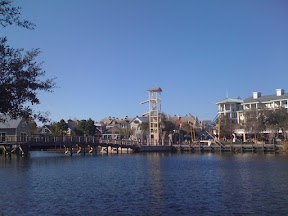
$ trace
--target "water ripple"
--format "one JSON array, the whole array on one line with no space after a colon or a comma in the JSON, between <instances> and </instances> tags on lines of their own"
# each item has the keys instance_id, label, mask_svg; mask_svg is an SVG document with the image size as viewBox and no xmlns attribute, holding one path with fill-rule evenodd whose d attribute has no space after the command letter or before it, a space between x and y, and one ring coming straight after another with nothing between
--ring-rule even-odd
<instances>
[{"instance_id":1,"label":"water ripple","mask_svg":"<svg viewBox=\"0 0 288 216\"><path fill-rule=\"evenodd\" d=\"M30 158L13 158L9 160L0 158L0 191L1 195L0 202L0 213L6 215L288 215L288 174L288 161L285 156L277 155L237 154L160 154L156 153L85 157L81 156L69 157L59 154L44 152L32 152Z\"/></svg>"}]
</instances>

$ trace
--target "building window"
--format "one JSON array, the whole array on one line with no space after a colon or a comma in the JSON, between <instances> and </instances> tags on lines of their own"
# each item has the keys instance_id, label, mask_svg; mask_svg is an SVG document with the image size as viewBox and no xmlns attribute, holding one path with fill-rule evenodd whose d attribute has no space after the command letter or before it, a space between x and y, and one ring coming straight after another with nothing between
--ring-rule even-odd
<instances>
[{"instance_id":1,"label":"building window","mask_svg":"<svg viewBox=\"0 0 288 216\"><path fill-rule=\"evenodd\" d=\"M278 101L274 103L274 107L276 108L280 107L280 101Z\"/></svg>"},{"instance_id":2,"label":"building window","mask_svg":"<svg viewBox=\"0 0 288 216\"><path fill-rule=\"evenodd\" d=\"M271 108L271 104L270 103L266 103L265 106L265 108Z\"/></svg>"},{"instance_id":3,"label":"building window","mask_svg":"<svg viewBox=\"0 0 288 216\"><path fill-rule=\"evenodd\" d=\"M0 140L1 142L5 142L6 140L6 133L2 132L1 134L0 132Z\"/></svg>"},{"instance_id":4,"label":"building window","mask_svg":"<svg viewBox=\"0 0 288 216\"><path fill-rule=\"evenodd\" d=\"M26 138L27 134L22 132L20 134L20 141L22 142L26 141Z\"/></svg>"}]
</instances>

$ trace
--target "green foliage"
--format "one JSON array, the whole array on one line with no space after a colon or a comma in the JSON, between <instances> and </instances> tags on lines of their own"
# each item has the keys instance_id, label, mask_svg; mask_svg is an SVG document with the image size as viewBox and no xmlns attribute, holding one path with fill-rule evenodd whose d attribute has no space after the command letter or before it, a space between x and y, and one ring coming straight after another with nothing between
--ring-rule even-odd
<instances>
[{"instance_id":1,"label":"green foliage","mask_svg":"<svg viewBox=\"0 0 288 216\"><path fill-rule=\"evenodd\" d=\"M20 13L21 8L20 7L16 7L12 5L11 1L3 0L1 0L0 3L0 24L2 27L6 27L10 25L14 25L28 29L34 29L35 26L36 25L26 20L22 20L20 19L21 11Z\"/></svg>"},{"instance_id":2,"label":"green foliage","mask_svg":"<svg viewBox=\"0 0 288 216\"><path fill-rule=\"evenodd\" d=\"M50 130L53 136L54 135L55 136L61 134L59 133L61 132L57 131L56 127L57 129L57 123L55 122L53 122L49 124L48 127Z\"/></svg>"},{"instance_id":3,"label":"green foliage","mask_svg":"<svg viewBox=\"0 0 288 216\"><path fill-rule=\"evenodd\" d=\"M75 128L75 132L77 136L83 136L85 132L85 121L81 121L79 122L78 122L77 126Z\"/></svg>"},{"instance_id":4,"label":"green foliage","mask_svg":"<svg viewBox=\"0 0 288 216\"><path fill-rule=\"evenodd\" d=\"M68 128L68 124L62 119L63 120L59 120L61 121L57 123L56 128L56 134L60 134L63 135L67 132Z\"/></svg>"},{"instance_id":5,"label":"green foliage","mask_svg":"<svg viewBox=\"0 0 288 216\"><path fill-rule=\"evenodd\" d=\"M94 124L94 121L90 118L86 121L85 128L85 134L90 136L94 136L95 135L96 127Z\"/></svg>"},{"instance_id":6,"label":"green foliage","mask_svg":"<svg viewBox=\"0 0 288 216\"><path fill-rule=\"evenodd\" d=\"M31 128L31 134L37 134L38 133L38 129L37 124L32 118L29 118L27 121Z\"/></svg>"},{"instance_id":7,"label":"green foliage","mask_svg":"<svg viewBox=\"0 0 288 216\"><path fill-rule=\"evenodd\" d=\"M75 129L75 132L77 136L83 136L84 134L86 135L93 136L95 135L96 127L94 124L94 121L90 118L86 121L80 121L77 125Z\"/></svg>"},{"instance_id":8,"label":"green foliage","mask_svg":"<svg viewBox=\"0 0 288 216\"><path fill-rule=\"evenodd\" d=\"M21 117L25 118L32 117L43 122L47 121L47 114L39 113L34 112L30 106L35 104L39 104L40 102L37 96L38 91L51 91L54 86L55 86L54 79L48 79L40 80L45 75L45 71L42 68L42 63L37 63L36 60L40 53L40 49L33 49L26 52L22 49L15 49L10 47L7 43L7 37L0 37L0 87L0 112L14 118ZM34 25L27 21L20 20L20 7L13 7L10 1L0 1L0 26L5 27L14 24L21 27L29 29L33 29Z\"/></svg>"},{"instance_id":9,"label":"green foliage","mask_svg":"<svg viewBox=\"0 0 288 216\"><path fill-rule=\"evenodd\" d=\"M7 39L3 38L0 41L0 76L1 78L0 83L1 87L0 92L0 112L9 115L13 118L17 118L19 116L26 118L33 116L33 118L37 118L41 121L46 121L46 116L40 113L33 113L32 109L29 105L39 104L40 102L37 96L38 90L49 91L54 87L53 79L49 79L42 81L39 80L41 76L44 76L45 72L42 70L41 65L36 63L35 58L39 55L40 51L37 49L26 52L23 56L22 51L24 50L10 48L6 43Z\"/></svg>"}]
</instances>

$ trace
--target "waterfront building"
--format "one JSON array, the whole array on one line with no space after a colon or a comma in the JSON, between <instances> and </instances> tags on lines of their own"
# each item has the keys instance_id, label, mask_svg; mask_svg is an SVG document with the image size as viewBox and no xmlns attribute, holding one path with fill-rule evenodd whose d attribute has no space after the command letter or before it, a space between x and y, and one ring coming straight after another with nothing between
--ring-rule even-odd
<instances>
[{"instance_id":1,"label":"waterfront building","mask_svg":"<svg viewBox=\"0 0 288 216\"><path fill-rule=\"evenodd\" d=\"M244 120L243 111L243 105L242 105L244 101L239 97L238 99L227 98L216 103L217 106L218 104L218 115L221 116L225 116L232 120L230 121L235 124L239 124Z\"/></svg>"},{"instance_id":2,"label":"waterfront building","mask_svg":"<svg viewBox=\"0 0 288 216\"><path fill-rule=\"evenodd\" d=\"M194 127L194 128L198 128L202 129L203 125L201 124L205 122L200 120L199 120L197 116L191 116L193 115L188 116L187 114L184 116L177 115L179 116L177 116L175 115L171 117L168 117L168 120L172 121L176 126L176 127L180 127L185 124L187 124Z\"/></svg>"},{"instance_id":3,"label":"waterfront building","mask_svg":"<svg viewBox=\"0 0 288 216\"><path fill-rule=\"evenodd\" d=\"M149 121L148 117L139 117L137 116L131 120L130 123L131 130L133 131L133 135L130 137L134 140L144 140L146 138L145 133L145 131L141 130L141 124L146 123L148 124L148 119Z\"/></svg>"},{"instance_id":4,"label":"waterfront building","mask_svg":"<svg viewBox=\"0 0 288 216\"><path fill-rule=\"evenodd\" d=\"M94 124L96 128L95 136L99 138L102 137L103 133L104 135L105 129L105 124L102 122L94 122Z\"/></svg>"},{"instance_id":5,"label":"waterfront building","mask_svg":"<svg viewBox=\"0 0 288 216\"><path fill-rule=\"evenodd\" d=\"M113 117L112 119L110 116L105 118L97 125L101 125L101 127L102 137L105 139L120 139L124 137L127 138L129 137L130 138L129 134L131 133L130 128L130 121L133 119L126 116L125 118L121 119Z\"/></svg>"},{"instance_id":6,"label":"waterfront building","mask_svg":"<svg viewBox=\"0 0 288 216\"><path fill-rule=\"evenodd\" d=\"M0 121L0 142L5 142L8 138L10 142L11 141L15 141L20 139L21 140L25 140L26 137L31 135L31 127L29 123L22 118L13 119L8 116L2 115L4 114L0 114L1 116L0 118L5 121Z\"/></svg>"},{"instance_id":7,"label":"waterfront building","mask_svg":"<svg viewBox=\"0 0 288 216\"><path fill-rule=\"evenodd\" d=\"M223 115L228 117L231 121L232 123L237 124L243 124L245 120L245 111L256 111L256 112L262 109L276 109L282 107L288 109L288 93L284 93L284 89L276 89L276 94L263 96L262 97L261 92L253 92L253 95L243 100L241 98L235 99L227 98L223 100L216 103L217 106L218 104L218 114L219 116Z\"/></svg>"},{"instance_id":8,"label":"waterfront building","mask_svg":"<svg viewBox=\"0 0 288 216\"><path fill-rule=\"evenodd\" d=\"M242 104L243 106L243 110L255 110L257 111L261 109L276 109L282 107L288 109L288 93L285 93L283 89L276 89L276 94L272 95L263 96L262 97L260 92L253 92L253 96L251 97L246 98Z\"/></svg>"},{"instance_id":9,"label":"waterfront building","mask_svg":"<svg viewBox=\"0 0 288 216\"><path fill-rule=\"evenodd\" d=\"M149 142L149 132L150 128L149 123L149 117L145 116L130 118L127 115L125 118L121 119L113 117L107 117L102 120L98 123L94 123L100 131L101 130L103 139L123 139L121 138L129 139L135 141L141 141L141 143L154 144ZM167 116L167 120L173 122L176 127L173 132L173 136L179 132L179 128L183 128L188 125L190 128L188 132L189 134L193 131L197 130L200 131L204 128L211 124L211 121L199 120L197 116L187 115L183 116L177 115L179 116ZM163 137L166 139L168 135L163 136L163 132L160 126L159 138L161 138L157 144L164 144ZM147 123L147 130L142 128L140 124Z\"/></svg>"},{"instance_id":10,"label":"waterfront building","mask_svg":"<svg viewBox=\"0 0 288 216\"><path fill-rule=\"evenodd\" d=\"M276 89L276 94L272 95L268 95L262 96L260 92L253 92L252 96L247 98L243 100L239 98L235 99L227 98L223 100L216 103L218 106L218 116L225 116L232 121L230 122L235 125L234 133L237 135L243 136L243 140L246 140L245 136L247 132L246 133L243 126L245 123L245 113L251 111L255 111L256 114L260 111L264 109L273 110L280 108L284 108L288 110L288 93L285 93L283 89ZM270 133L272 132L267 131L262 132Z\"/></svg>"},{"instance_id":11,"label":"waterfront building","mask_svg":"<svg viewBox=\"0 0 288 216\"><path fill-rule=\"evenodd\" d=\"M108 127L104 134L102 135L103 137L103 139L121 139L121 135L120 133L121 131L118 125L114 125L113 127Z\"/></svg>"}]
</instances>

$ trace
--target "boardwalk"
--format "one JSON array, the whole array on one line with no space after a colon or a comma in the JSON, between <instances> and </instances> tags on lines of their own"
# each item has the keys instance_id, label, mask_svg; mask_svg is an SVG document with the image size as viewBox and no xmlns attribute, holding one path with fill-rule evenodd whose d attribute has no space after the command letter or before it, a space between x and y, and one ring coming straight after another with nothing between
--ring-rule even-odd
<instances>
[{"instance_id":1,"label":"boardwalk","mask_svg":"<svg viewBox=\"0 0 288 216\"><path fill-rule=\"evenodd\" d=\"M99 152L106 154L110 153L137 152L167 151L176 151L183 152L181 151L198 152L230 152L239 153L250 152L254 153L259 152L280 152L284 147L280 144L253 144L233 143L220 146L216 143L209 144L206 142L196 142L192 144L180 144L150 146L145 143L140 143L136 141L126 140L105 140L92 137L61 136L56 137L54 136L32 136L22 137L8 136L0 141L0 151L4 152L5 155L11 156L12 153L18 153L22 155L26 154L31 150L47 150L62 151L72 156L73 153L84 154L88 153L92 154L96 154Z\"/></svg>"},{"instance_id":2,"label":"boardwalk","mask_svg":"<svg viewBox=\"0 0 288 216\"><path fill-rule=\"evenodd\" d=\"M10 136L6 136L5 140L1 139L0 146L5 154L11 156L12 153L19 153L23 155L27 154L31 150L51 150L51 149L64 151L67 154L72 154L76 152L86 154L87 152L92 153L97 153L100 147L100 152L106 152L108 155L108 152L122 152L123 150L130 151L134 151L139 145L139 143L128 140L106 140L98 139L94 137L87 137L65 136L30 136L22 137Z\"/></svg>"}]
</instances>

